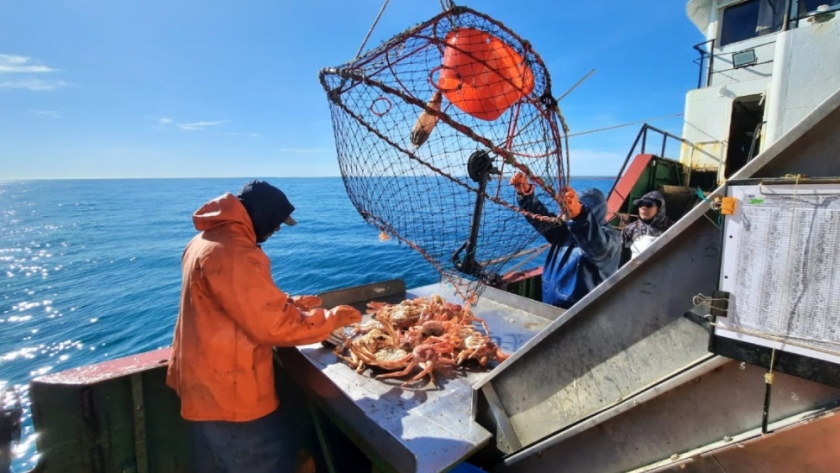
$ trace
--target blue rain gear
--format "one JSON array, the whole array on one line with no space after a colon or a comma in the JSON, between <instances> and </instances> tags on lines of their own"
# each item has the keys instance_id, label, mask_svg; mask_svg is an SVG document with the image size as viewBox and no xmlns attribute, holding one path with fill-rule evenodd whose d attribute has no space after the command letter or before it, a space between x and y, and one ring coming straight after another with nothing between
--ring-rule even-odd
<instances>
[{"instance_id":1,"label":"blue rain gear","mask_svg":"<svg viewBox=\"0 0 840 473\"><path fill-rule=\"evenodd\" d=\"M583 209L578 216L565 223L551 223L528 218L529 222L551 245L543 271L542 282L542 302L568 309L616 271L619 265L621 250L621 237L617 230L606 224L606 200L603 193L596 189L587 189L578 196ZM519 195L519 204L522 209L535 214L555 217L536 197Z\"/></svg>"}]
</instances>

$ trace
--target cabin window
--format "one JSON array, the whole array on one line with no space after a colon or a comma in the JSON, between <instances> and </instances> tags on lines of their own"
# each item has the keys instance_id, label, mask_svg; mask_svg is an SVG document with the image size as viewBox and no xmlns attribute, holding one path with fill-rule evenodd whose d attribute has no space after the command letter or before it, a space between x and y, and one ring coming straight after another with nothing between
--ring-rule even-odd
<instances>
[{"instance_id":1,"label":"cabin window","mask_svg":"<svg viewBox=\"0 0 840 473\"><path fill-rule=\"evenodd\" d=\"M722 16L722 23L719 41L720 47L729 44L778 31L781 29L784 18L785 0L749 0L724 8Z\"/></svg>"},{"instance_id":2,"label":"cabin window","mask_svg":"<svg viewBox=\"0 0 840 473\"><path fill-rule=\"evenodd\" d=\"M840 0L798 0L797 6L798 14L801 17L806 15L809 13L816 11L819 6L824 5L828 5L832 9L837 9L840 5Z\"/></svg>"}]
</instances>

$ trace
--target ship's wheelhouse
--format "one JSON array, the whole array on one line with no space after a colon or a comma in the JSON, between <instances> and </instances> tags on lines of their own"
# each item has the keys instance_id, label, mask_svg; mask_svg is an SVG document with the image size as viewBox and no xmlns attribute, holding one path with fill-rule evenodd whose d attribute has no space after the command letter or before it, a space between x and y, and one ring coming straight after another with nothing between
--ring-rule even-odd
<instances>
[{"instance_id":1,"label":"ship's wheelhouse","mask_svg":"<svg viewBox=\"0 0 840 473\"><path fill-rule=\"evenodd\" d=\"M689 17L707 39L694 47L700 52L698 87L687 94L683 138L690 143L681 150L680 162L699 172L716 172L718 183L722 183L775 141L840 86L840 57L837 53L837 44L840 37L840 21L833 21L840 7L840 0L688 0L687 7Z\"/></svg>"}]
</instances>

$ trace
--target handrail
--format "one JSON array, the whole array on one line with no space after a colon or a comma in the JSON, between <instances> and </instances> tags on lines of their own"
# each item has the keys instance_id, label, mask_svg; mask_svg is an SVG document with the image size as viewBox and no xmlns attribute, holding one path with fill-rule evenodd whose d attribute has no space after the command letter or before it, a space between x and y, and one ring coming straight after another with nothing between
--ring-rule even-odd
<instances>
[{"instance_id":1,"label":"handrail","mask_svg":"<svg viewBox=\"0 0 840 473\"><path fill-rule=\"evenodd\" d=\"M715 38L699 43L693 46L693 49L697 51L701 56L693 61L699 66L698 71L698 83L697 88L708 87L711 83L711 79L713 71L714 49L716 40ZM708 62L706 65L705 84L703 80L704 72L704 63Z\"/></svg>"},{"instance_id":2,"label":"handrail","mask_svg":"<svg viewBox=\"0 0 840 473\"><path fill-rule=\"evenodd\" d=\"M797 13L795 19L797 29L799 26L799 21L822 15L824 15L836 12L840 12L840 4L836 4L831 6L826 10L822 11L816 10L809 12L799 12L797 8Z\"/></svg>"},{"instance_id":3,"label":"handrail","mask_svg":"<svg viewBox=\"0 0 840 473\"><path fill-rule=\"evenodd\" d=\"M692 48L698 52L700 57L694 60L694 64L698 64L698 81L697 88L701 88L710 86L714 69L713 65L715 56L714 51L716 39L715 38L695 44ZM807 19L818 16L831 14L835 12L840 12L840 4L831 5L827 10L819 10L799 12L799 3L791 0L785 0L784 14L780 31L788 31L793 27L798 28L801 20ZM704 83L704 64L706 73Z\"/></svg>"},{"instance_id":4,"label":"handrail","mask_svg":"<svg viewBox=\"0 0 840 473\"><path fill-rule=\"evenodd\" d=\"M632 146L627 155L622 166L615 179L608 195L612 194L631 159L637 154L646 154L648 142L647 138L649 132L655 133L662 136L662 142L660 152L657 156L661 158L665 158L665 152L668 140L671 139L694 148L696 147L693 143L683 138L645 123L642 126L634 141ZM641 148L638 153L636 151L641 141Z\"/></svg>"}]
</instances>

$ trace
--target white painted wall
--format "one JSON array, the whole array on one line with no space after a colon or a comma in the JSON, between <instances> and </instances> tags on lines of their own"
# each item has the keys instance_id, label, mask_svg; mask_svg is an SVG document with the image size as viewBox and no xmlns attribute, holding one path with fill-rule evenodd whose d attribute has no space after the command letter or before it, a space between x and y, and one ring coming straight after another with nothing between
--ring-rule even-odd
<instances>
[{"instance_id":1,"label":"white painted wall","mask_svg":"<svg viewBox=\"0 0 840 473\"><path fill-rule=\"evenodd\" d=\"M718 167L725 157L733 103L737 97L767 93L769 86L769 78L761 79L693 90L687 93L683 137L698 146L699 150L692 151L690 147L682 147L680 161L686 164L693 163L693 168Z\"/></svg>"},{"instance_id":2,"label":"white painted wall","mask_svg":"<svg viewBox=\"0 0 840 473\"><path fill-rule=\"evenodd\" d=\"M726 45L722 48L715 48L715 56L713 62L713 71L711 79L711 85L718 86L739 82L762 80L769 82L773 72L775 52L776 47L775 43L780 33L773 33ZM732 54L749 49L754 49L757 61L757 65L742 67L737 69L733 68Z\"/></svg>"},{"instance_id":3,"label":"white painted wall","mask_svg":"<svg viewBox=\"0 0 840 473\"><path fill-rule=\"evenodd\" d=\"M681 161L696 168L717 167L722 181L723 169L720 164L725 156L733 102L736 97L765 93L765 118L767 122L762 143L762 150L778 139L840 87L840 10L834 19L816 25L801 20L798 28L750 39L715 49L715 63L713 67L712 86L687 92L683 137L699 146L694 149L685 145L681 151ZM729 71L723 71L731 68L731 53L756 47L757 62L766 64ZM707 38L715 38L718 34L718 15L720 7L735 1L715 0L710 3L709 24L707 28Z\"/></svg>"},{"instance_id":4,"label":"white painted wall","mask_svg":"<svg viewBox=\"0 0 840 473\"><path fill-rule=\"evenodd\" d=\"M838 89L840 89L840 10L833 19L823 23L809 23L801 20L799 27L781 34L778 41L770 92L766 106L766 116L768 121L763 149L774 142Z\"/></svg>"}]
</instances>

